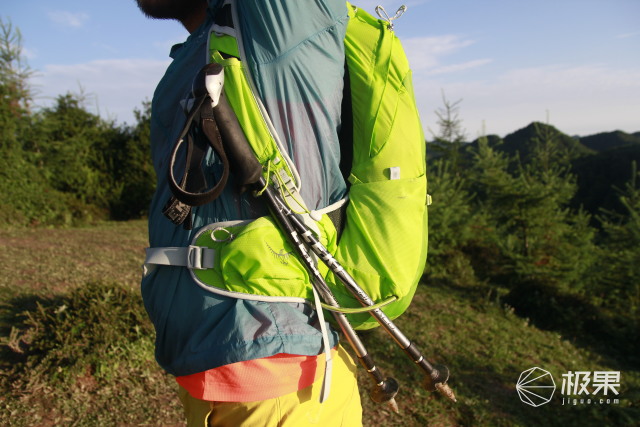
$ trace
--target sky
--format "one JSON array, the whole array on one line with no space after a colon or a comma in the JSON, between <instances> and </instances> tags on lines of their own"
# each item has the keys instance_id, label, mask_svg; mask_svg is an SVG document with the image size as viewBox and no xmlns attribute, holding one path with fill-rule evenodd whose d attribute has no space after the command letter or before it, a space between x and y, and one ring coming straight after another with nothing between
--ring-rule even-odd
<instances>
[{"instance_id":1,"label":"sky","mask_svg":"<svg viewBox=\"0 0 640 427\"><path fill-rule=\"evenodd\" d=\"M535 121L547 122L570 135L585 135L616 130L640 132L640 0L408 0L404 2L393 0L353 0L355 4L374 14L375 5L382 4L391 16L402 3L408 7L406 13L395 22L395 31L402 42L410 62L421 117L428 138L438 131L436 111L443 107L443 97L452 103L459 101L459 115L469 140L484 134L506 135ZM36 106L50 106L57 96L68 92L85 94L88 110L120 123L135 124L133 109L140 109L144 100L150 100L156 85L170 62L168 55L171 46L185 40L188 34L177 22L146 19L139 11L134 0L87 1L73 0L1 0L0 17L21 30L24 60L36 72L31 80Z\"/></svg>"}]
</instances>

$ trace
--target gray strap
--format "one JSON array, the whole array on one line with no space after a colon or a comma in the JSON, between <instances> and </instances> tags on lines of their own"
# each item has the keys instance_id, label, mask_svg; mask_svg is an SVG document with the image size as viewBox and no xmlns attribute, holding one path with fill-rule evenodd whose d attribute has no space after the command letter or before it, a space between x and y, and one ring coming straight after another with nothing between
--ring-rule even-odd
<instances>
[{"instance_id":1,"label":"gray strap","mask_svg":"<svg viewBox=\"0 0 640 427\"><path fill-rule=\"evenodd\" d=\"M324 313L321 306L320 297L315 288L316 287L312 287L315 306L322 335L324 352L325 352L325 368L322 386L320 396L320 403L325 402L328 398L331 386L332 372L333 363L327 327L324 318Z\"/></svg>"},{"instance_id":2,"label":"gray strap","mask_svg":"<svg viewBox=\"0 0 640 427\"><path fill-rule=\"evenodd\" d=\"M146 248L146 255L145 264L165 265L176 266L181 266L197 270L213 268L217 251L209 248L196 246L189 246L187 247L166 247Z\"/></svg>"}]
</instances>

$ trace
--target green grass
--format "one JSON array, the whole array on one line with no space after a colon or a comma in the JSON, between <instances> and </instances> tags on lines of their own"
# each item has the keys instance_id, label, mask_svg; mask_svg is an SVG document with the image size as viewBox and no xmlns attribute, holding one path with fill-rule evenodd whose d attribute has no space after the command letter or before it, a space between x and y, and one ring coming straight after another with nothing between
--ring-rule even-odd
<instances>
[{"instance_id":1,"label":"green grass","mask_svg":"<svg viewBox=\"0 0 640 427\"><path fill-rule=\"evenodd\" d=\"M144 249L147 245L146 221L133 221L129 222L105 222L93 227L71 228L41 228L0 230L0 289L15 288L25 291L48 293L62 292L71 286L78 286L90 281L118 282L130 286L137 286L141 275L141 265L144 258Z\"/></svg>"},{"instance_id":2,"label":"green grass","mask_svg":"<svg viewBox=\"0 0 640 427\"><path fill-rule=\"evenodd\" d=\"M138 284L146 241L146 223L142 221L125 223L107 223L91 228L56 229L29 229L0 231L0 302L0 416L0 425L181 425L183 420L176 394L175 381L158 367L153 357L154 335L139 294Z\"/></svg>"},{"instance_id":3,"label":"green grass","mask_svg":"<svg viewBox=\"0 0 640 427\"><path fill-rule=\"evenodd\" d=\"M401 388L397 398L401 415L394 415L364 399L366 425L398 426L448 425L537 426L603 425L612 426L635 425L640 419L639 401L640 393L640 376L638 370L621 365L611 358L577 346L568 338L551 331L542 331L515 315L512 309L484 299L483 293L471 288L432 285L421 286L408 312L396 321L399 328L423 350L423 354L434 363L446 364L451 372L449 384L456 394L459 403L452 403L441 396L421 390L422 375L382 331L377 330L365 336L365 342L386 375L393 376L400 382ZM570 371L612 371L621 371L620 405L563 406L560 391L562 375ZM532 407L521 403L516 392L516 383L521 372L535 366L551 371L558 387L552 401L544 406ZM360 374L361 390L370 388L369 379Z\"/></svg>"},{"instance_id":4,"label":"green grass","mask_svg":"<svg viewBox=\"0 0 640 427\"><path fill-rule=\"evenodd\" d=\"M0 230L0 425L183 425L183 419L175 391L175 381L160 370L153 358L153 330L144 311L137 286L146 238L146 222L139 221L124 223L107 223L88 228ZM427 283L421 285L409 310L395 322L432 362L446 364L451 372L450 385L458 397L458 404L421 389L422 374L381 329L361 334L364 342L384 374L397 378L401 387L397 398L401 415L392 414L386 407L373 404L366 396L371 382L361 368L359 375L366 426L442 426L635 425L639 421L640 374L637 366L626 365L613 354L575 337L562 336L557 332L540 330L497 301L481 287ZM551 372L559 386L566 371L621 371L620 404L563 406L559 388L550 404L535 408L521 403L514 387L521 372L536 365Z\"/></svg>"},{"instance_id":5,"label":"green grass","mask_svg":"<svg viewBox=\"0 0 640 427\"><path fill-rule=\"evenodd\" d=\"M12 412L21 415L3 421L18 425L30 425L29 421L51 421L55 423L80 422L85 425L99 425L115 423L155 423L158 419L157 411L166 412L166 408L157 406L159 402L173 403L172 382L159 371L153 359L153 332L137 294L121 285L113 284L91 283L74 289L61 297L29 300L21 298L11 301L31 304L34 308L25 312L13 314L14 325L5 343L14 354L4 354L2 387L13 395L8 402ZM174 405L170 404L172 408L170 419L179 420Z\"/></svg>"}]
</instances>

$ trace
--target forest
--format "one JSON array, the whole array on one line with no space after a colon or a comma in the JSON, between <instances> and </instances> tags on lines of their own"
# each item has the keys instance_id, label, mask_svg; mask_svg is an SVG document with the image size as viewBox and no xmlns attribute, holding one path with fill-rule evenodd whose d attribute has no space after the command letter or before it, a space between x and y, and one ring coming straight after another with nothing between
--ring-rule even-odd
<instances>
[{"instance_id":1,"label":"forest","mask_svg":"<svg viewBox=\"0 0 640 427\"><path fill-rule=\"evenodd\" d=\"M433 200L429 218L429 250L427 274L452 284L471 283L486 287L487 298L496 298L514 308L517 314L529 319L541 328L560 331L567 335L585 340L637 366L640 347L625 337L638 336L640 293L640 185L637 165L640 160L640 132L629 134L619 131L581 137L569 136L548 124L535 122L504 137L489 134L466 144L459 116L459 103L445 100L443 107L437 110L439 131L429 146L429 185Z\"/></svg>"},{"instance_id":2,"label":"forest","mask_svg":"<svg viewBox=\"0 0 640 427\"><path fill-rule=\"evenodd\" d=\"M484 135L470 141L460 119L464 104L443 99L443 106L435 110L435 129L426 135L429 189L433 202L429 209L429 249L425 280L450 289L471 289L475 298L511 308L516 315L543 330L554 331L615 360L617 365L637 372L640 361L640 341L629 338L640 336L640 134L616 131L584 136L570 136L548 123L533 122L506 136ZM0 215L0 228L11 230L65 228L145 218L156 181L149 150L150 103L144 102L135 110L136 124L118 124L87 111L85 94L61 94L51 107L35 109L29 79L32 72L21 56L20 33L3 21L0 37L0 193L4 203Z\"/></svg>"},{"instance_id":3,"label":"forest","mask_svg":"<svg viewBox=\"0 0 640 427\"><path fill-rule=\"evenodd\" d=\"M89 222L102 219L126 219L144 217L155 183L155 178L149 154L149 130L150 104L145 102L134 112L136 123L132 125L121 125L88 112L85 105L88 95L67 93L58 96L51 107L37 109L33 107L34 91L29 82L34 71L23 61L20 32L8 22L0 21L0 175L0 191L4 200L4 208L0 214L0 222L6 226L62 226Z\"/></svg>"}]
</instances>

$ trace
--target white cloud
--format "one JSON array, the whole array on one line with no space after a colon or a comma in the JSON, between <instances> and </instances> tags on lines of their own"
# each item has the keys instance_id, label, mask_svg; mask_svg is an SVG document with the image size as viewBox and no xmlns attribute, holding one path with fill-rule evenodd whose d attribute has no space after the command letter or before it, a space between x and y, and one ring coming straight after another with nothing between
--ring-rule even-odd
<instances>
[{"instance_id":1,"label":"white cloud","mask_svg":"<svg viewBox=\"0 0 640 427\"><path fill-rule=\"evenodd\" d=\"M109 44L105 43L94 43L93 46L99 49L104 52L108 53L112 55L116 55L120 53L120 49Z\"/></svg>"},{"instance_id":2,"label":"white cloud","mask_svg":"<svg viewBox=\"0 0 640 427\"><path fill-rule=\"evenodd\" d=\"M545 121L548 113L550 123L566 133L583 135L618 129L629 132L640 131L640 68L616 69L601 65L588 65L576 66L557 65L551 66L512 69L485 80L441 80L425 75L414 76L414 83L422 119L428 127L435 129L435 116L432 112L442 106L441 91L452 101L462 99L460 113L470 138L475 138L485 122L487 133L495 133L503 136L525 126L533 121Z\"/></svg>"},{"instance_id":3,"label":"white cloud","mask_svg":"<svg viewBox=\"0 0 640 427\"><path fill-rule=\"evenodd\" d=\"M75 28L80 28L89 20L89 15L83 12L56 11L53 11L48 14L50 20L56 24L66 27Z\"/></svg>"},{"instance_id":4,"label":"white cloud","mask_svg":"<svg viewBox=\"0 0 640 427\"><path fill-rule=\"evenodd\" d=\"M174 45L185 42L185 38L184 34L180 33L181 34L176 34L173 38L158 40L152 43L152 46L159 51L164 53L169 52Z\"/></svg>"},{"instance_id":5,"label":"white cloud","mask_svg":"<svg viewBox=\"0 0 640 427\"><path fill-rule=\"evenodd\" d=\"M460 114L471 138L475 138L485 125L487 133L495 133L503 136L529 124L533 121L545 121L548 114L550 123L566 133L583 135L617 129L631 132L640 131L640 68L621 69L599 64L575 65L554 65L537 67L504 69L491 76L483 69L482 77L473 70L493 62L490 58L473 59L462 55L465 48L473 45L475 41L459 35L450 34L441 36L409 38L402 41L414 74L414 85L422 119L426 127L436 129L434 111L442 106L441 95L443 91L450 101L461 99ZM463 58L457 62L450 59ZM631 37L635 34L628 34L624 37Z\"/></svg>"},{"instance_id":6,"label":"white cloud","mask_svg":"<svg viewBox=\"0 0 640 427\"><path fill-rule=\"evenodd\" d=\"M451 52L465 40L454 38L442 38L440 43L431 42L440 47L422 51L421 71L414 73L414 85L421 115L425 126L436 130L434 110L442 106L442 90L450 101L461 99L460 113L470 138L475 138L486 122L486 132L504 136L534 121L545 121L549 111L550 123L566 133L583 135L618 129L630 132L640 131L640 68L619 69L600 64L591 64L575 66L561 65L506 69L483 79L478 78L470 69L486 64L487 59L471 60L449 65L443 61L443 56L427 52ZM75 65L48 65L32 80L39 96L37 100L40 105L50 103L55 97L68 91L77 92L81 86L87 94L95 95L95 104L87 106L107 118L115 118L120 122L134 123L133 108L139 108L143 100L150 99L169 62L164 60L123 59L94 61ZM410 58L416 58L416 53L408 51Z\"/></svg>"},{"instance_id":7,"label":"white cloud","mask_svg":"<svg viewBox=\"0 0 640 427\"><path fill-rule=\"evenodd\" d=\"M120 122L134 123L133 110L140 107L142 101L152 98L155 87L167 68L169 61L134 59L117 59L113 60L98 60L80 64L68 65L48 65L31 81L38 95L36 102L42 106L50 105L57 96L68 92L77 93L81 90L88 95L91 101L87 107L91 111L109 119L116 119Z\"/></svg>"},{"instance_id":8,"label":"white cloud","mask_svg":"<svg viewBox=\"0 0 640 427\"><path fill-rule=\"evenodd\" d=\"M473 40L466 39L458 35L442 35L444 36L430 37L406 38L402 43L410 63L411 67L414 72L423 72L431 75L449 73L485 65L492 60L487 58L471 60L456 64L443 64L443 58L453 54L475 43Z\"/></svg>"},{"instance_id":9,"label":"white cloud","mask_svg":"<svg viewBox=\"0 0 640 427\"><path fill-rule=\"evenodd\" d=\"M616 38L620 39L624 39L629 38L640 36L640 32L632 32L630 33L626 33L617 35Z\"/></svg>"},{"instance_id":10,"label":"white cloud","mask_svg":"<svg viewBox=\"0 0 640 427\"><path fill-rule=\"evenodd\" d=\"M428 71L428 75L434 76L433 75L453 73L479 67L488 64L493 61L490 59L478 59L456 64L446 65L438 67L433 68L432 70Z\"/></svg>"}]
</instances>

